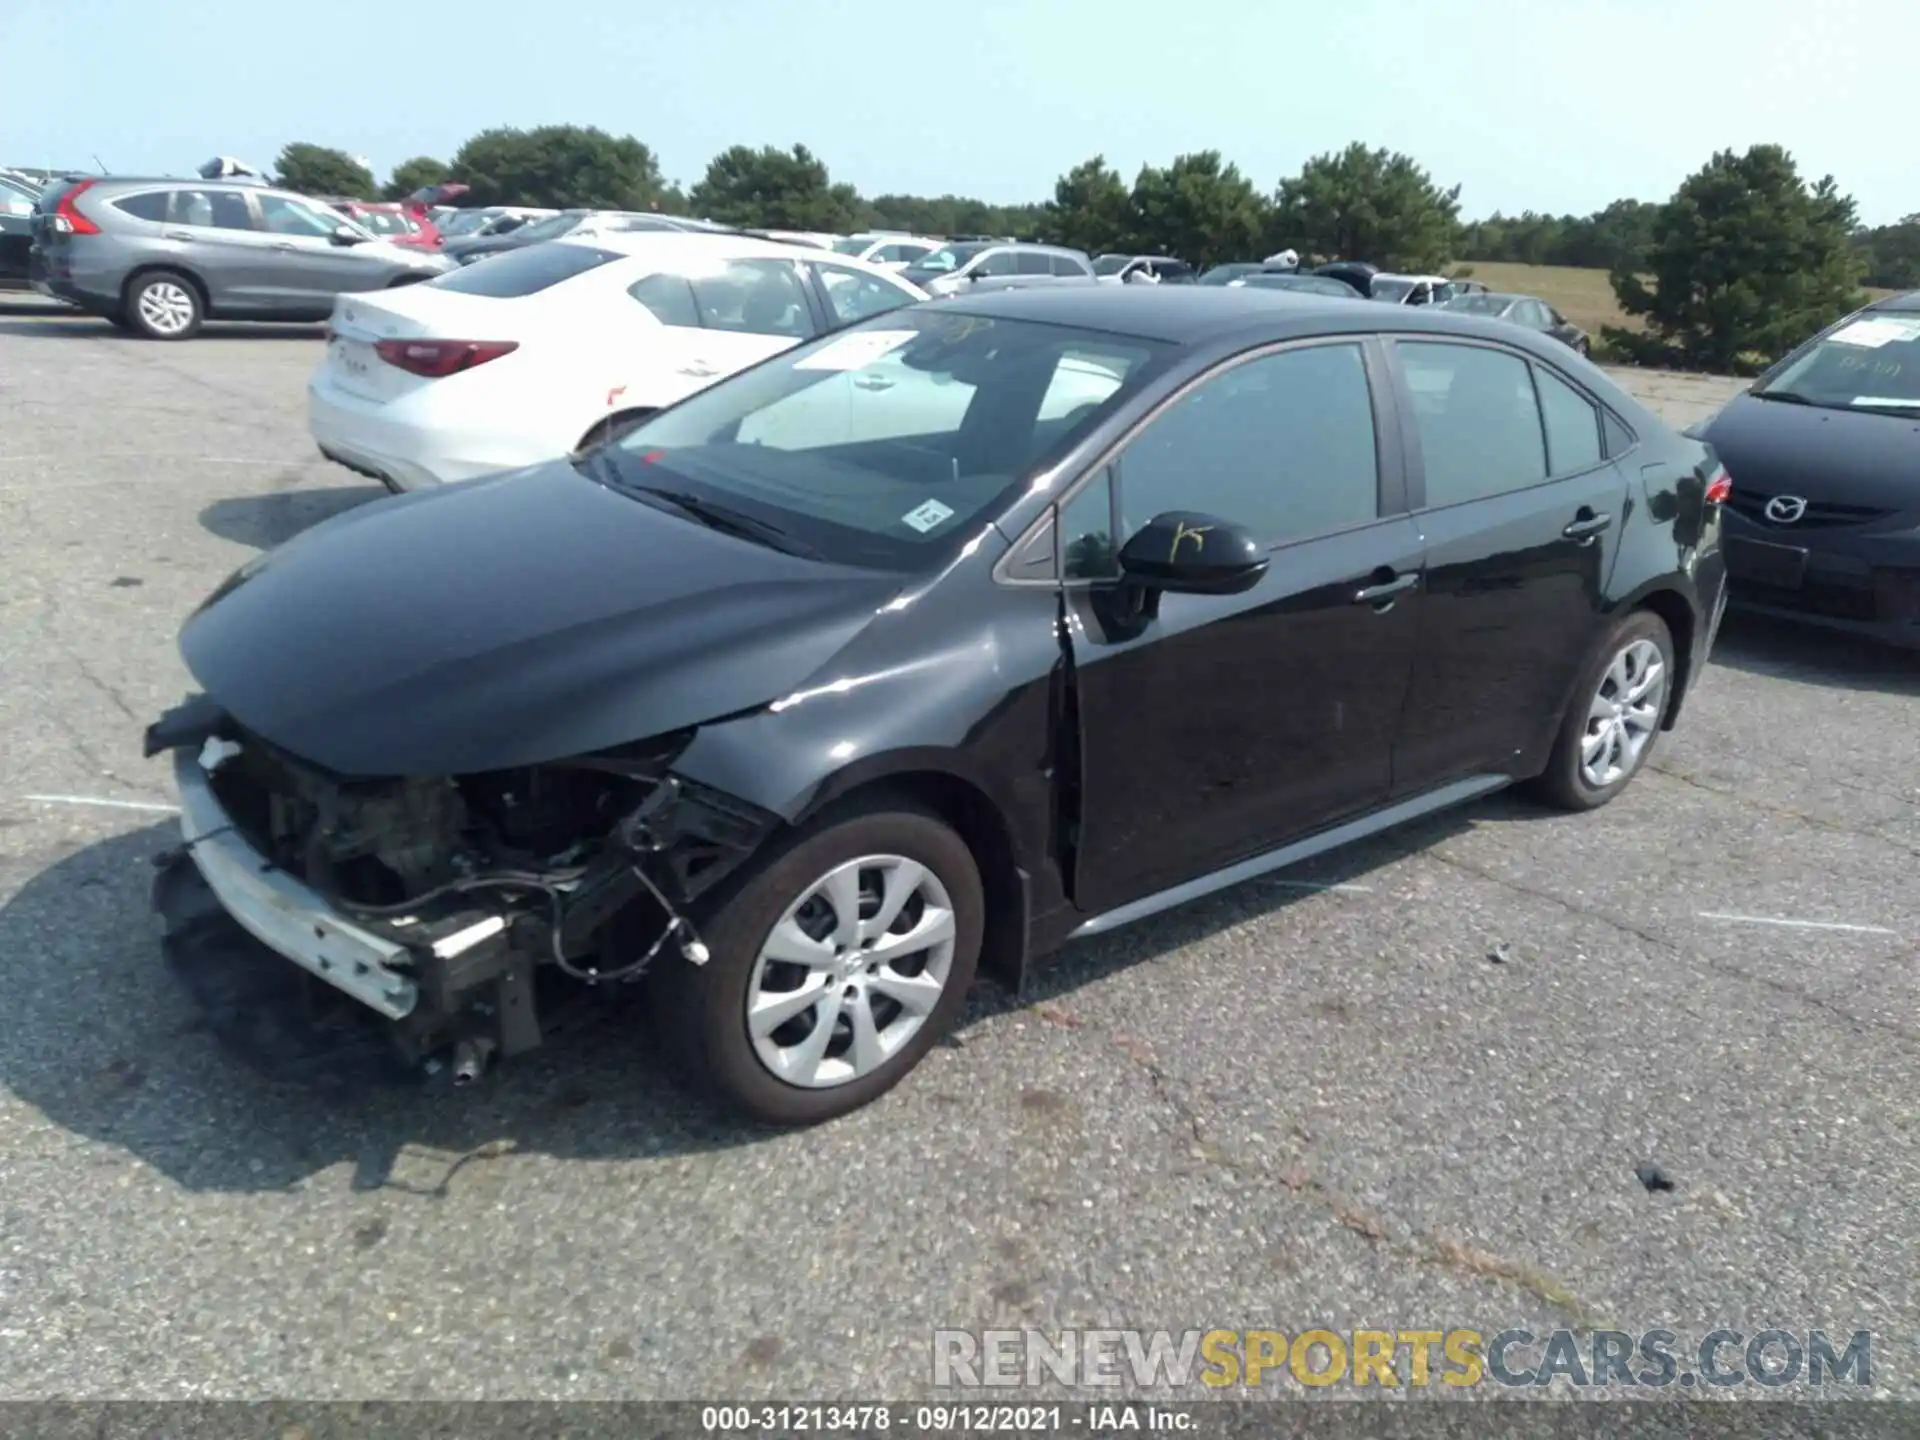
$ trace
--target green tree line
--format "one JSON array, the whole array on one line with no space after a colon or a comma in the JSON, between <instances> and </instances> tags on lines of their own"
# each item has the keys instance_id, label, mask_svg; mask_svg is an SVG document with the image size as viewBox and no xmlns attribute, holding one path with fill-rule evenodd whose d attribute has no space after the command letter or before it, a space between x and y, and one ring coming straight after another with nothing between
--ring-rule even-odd
<instances>
[{"instance_id":1,"label":"green tree line","mask_svg":"<svg viewBox=\"0 0 1920 1440\"><path fill-rule=\"evenodd\" d=\"M424 154L402 162L384 184L343 151L304 142L287 145L275 169L279 184L307 193L393 199L445 178L470 185L464 203L654 210L749 226L838 232L882 227L933 234L980 233L1049 240L1085 249L1169 253L1201 266L1295 249L1308 261L1356 257L1394 270L1453 273L1462 260L1606 269L1622 309L1644 328L1609 330L1603 339L1614 355L1647 363L1744 369L1767 362L1859 301L1861 285L1920 286L1920 215L1868 230L1830 177L1809 181L1778 145L1716 154L1666 201L1619 200L1589 215L1500 214L1463 222L1457 185L1444 186L1410 156L1358 143L1318 155L1268 189L1213 150L1177 155L1166 165L1143 165L1130 180L1098 154L1069 168L1046 200L1008 206L962 196L861 195L805 146L733 146L715 157L690 187L665 177L652 147L590 126L483 130L445 161Z\"/></svg>"}]
</instances>

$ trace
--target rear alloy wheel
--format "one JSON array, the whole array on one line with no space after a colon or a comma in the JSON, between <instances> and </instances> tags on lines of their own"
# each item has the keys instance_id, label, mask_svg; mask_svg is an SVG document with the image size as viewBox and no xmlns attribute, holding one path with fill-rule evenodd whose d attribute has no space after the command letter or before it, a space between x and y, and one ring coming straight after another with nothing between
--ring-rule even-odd
<instances>
[{"instance_id":1,"label":"rear alloy wheel","mask_svg":"<svg viewBox=\"0 0 1920 1440\"><path fill-rule=\"evenodd\" d=\"M155 272L137 278L128 289L125 313L133 331L148 338L160 340L181 340L189 338L200 329L204 316L199 294L191 282L173 272Z\"/></svg>"},{"instance_id":2,"label":"rear alloy wheel","mask_svg":"<svg viewBox=\"0 0 1920 1440\"><path fill-rule=\"evenodd\" d=\"M1664 621L1651 612L1638 610L1613 627L1583 672L1540 785L1545 797L1562 808L1582 811L1597 808L1617 796L1647 762L1668 707L1674 666L1672 637Z\"/></svg>"},{"instance_id":3,"label":"rear alloy wheel","mask_svg":"<svg viewBox=\"0 0 1920 1440\"><path fill-rule=\"evenodd\" d=\"M652 998L654 1021L691 1078L732 1108L758 1121L782 1125L811 1125L854 1110L884 1093L908 1073L957 1018L975 974L983 930L984 898L977 866L965 843L945 823L915 810L859 814L802 835L734 887L702 932L711 957L699 967L676 956L661 962Z\"/></svg>"}]
</instances>

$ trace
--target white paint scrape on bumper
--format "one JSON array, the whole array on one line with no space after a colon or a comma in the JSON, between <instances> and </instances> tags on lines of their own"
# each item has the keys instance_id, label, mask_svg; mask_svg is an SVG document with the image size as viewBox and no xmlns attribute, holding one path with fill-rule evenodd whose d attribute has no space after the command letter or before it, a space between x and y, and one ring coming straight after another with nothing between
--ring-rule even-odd
<instances>
[{"instance_id":1,"label":"white paint scrape on bumper","mask_svg":"<svg viewBox=\"0 0 1920 1440\"><path fill-rule=\"evenodd\" d=\"M239 834L216 794L200 757L184 750L175 756L175 775L180 797L182 837L200 874L233 919L260 942L366 1006L396 1021L408 1016L419 1000L418 987L402 970L409 959L405 947L368 932L334 909L322 895L274 866Z\"/></svg>"}]
</instances>

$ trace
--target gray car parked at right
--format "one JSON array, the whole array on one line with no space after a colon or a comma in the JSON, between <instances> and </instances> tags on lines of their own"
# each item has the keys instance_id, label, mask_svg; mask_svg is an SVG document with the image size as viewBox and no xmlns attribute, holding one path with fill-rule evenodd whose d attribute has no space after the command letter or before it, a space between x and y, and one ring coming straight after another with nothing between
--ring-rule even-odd
<instances>
[{"instance_id":1,"label":"gray car parked at right","mask_svg":"<svg viewBox=\"0 0 1920 1440\"><path fill-rule=\"evenodd\" d=\"M196 334L206 319L316 323L329 318L337 294L375 290L431 278L455 266L437 253L395 246L305 196L269 187L220 181L93 177L57 182L42 193L33 214L29 277L33 288L150 339L181 340Z\"/></svg>"}]
</instances>

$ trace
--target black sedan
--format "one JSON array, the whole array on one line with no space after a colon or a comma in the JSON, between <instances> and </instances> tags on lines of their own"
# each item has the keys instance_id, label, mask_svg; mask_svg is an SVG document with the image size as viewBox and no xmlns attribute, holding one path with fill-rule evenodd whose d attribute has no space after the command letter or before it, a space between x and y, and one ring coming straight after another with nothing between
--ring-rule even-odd
<instances>
[{"instance_id":1,"label":"black sedan","mask_svg":"<svg viewBox=\"0 0 1920 1440\"><path fill-rule=\"evenodd\" d=\"M1745 608L1920 647L1920 295L1919 291L1876 302L1827 329L1794 351L1705 424L1689 432L1713 446L1733 479L1727 519L1727 556L1733 600Z\"/></svg>"},{"instance_id":2,"label":"black sedan","mask_svg":"<svg viewBox=\"0 0 1920 1440\"><path fill-rule=\"evenodd\" d=\"M1584 356L1590 353L1590 337L1545 301L1533 296L1482 290L1458 295L1444 303L1444 308L1461 313L1500 319L1529 328L1560 342Z\"/></svg>"},{"instance_id":3,"label":"black sedan","mask_svg":"<svg viewBox=\"0 0 1920 1440\"><path fill-rule=\"evenodd\" d=\"M904 1076L954 1021L979 968L1013 988L1045 952L1521 781L1571 811L1603 806L1631 783L1707 661L1721 607L1719 476L1707 447L1676 435L1589 364L1515 327L1316 297L1185 287L1086 286L996 292L890 313L790 349L573 458L361 506L246 564L187 621L180 649L202 692L149 727L147 753L172 753L184 838L155 883L166 948L229 1038L284 1052L258 997L270 974L308 978L416 1057L452 1044L459 1076L540 1042L553 998L590 998L638 979L674 1069L766 1122L813 1123L871 1101Z\"/></svg>"}]
</instances>

